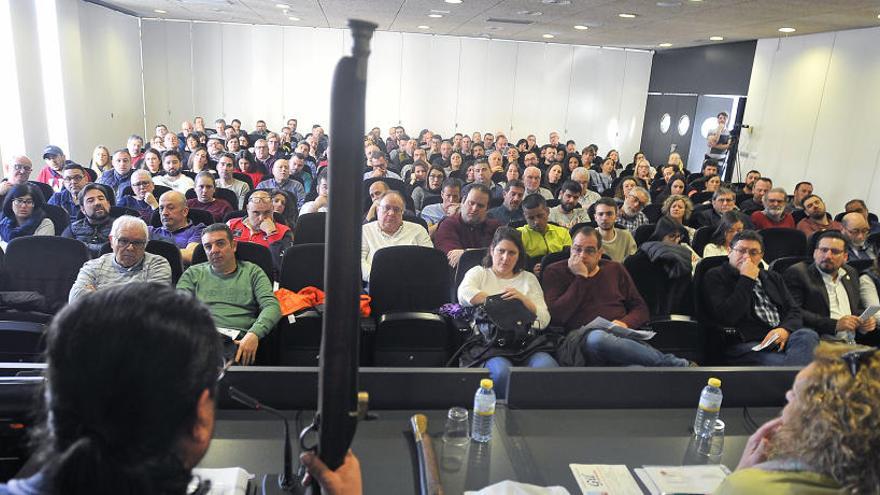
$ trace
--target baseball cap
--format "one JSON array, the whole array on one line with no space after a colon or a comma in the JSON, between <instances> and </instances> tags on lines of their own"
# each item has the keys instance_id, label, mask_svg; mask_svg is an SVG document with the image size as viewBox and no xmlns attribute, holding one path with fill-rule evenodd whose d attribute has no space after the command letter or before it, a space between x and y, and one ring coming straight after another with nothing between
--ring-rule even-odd
<instances>
[{"instance_id":1,"label":"baseball cap","mask_svg":"<svg viewBox=\"0 0 880 495\"><path fill-rule=\"evenodd\" d=\"M64 154L60 147L53 145L48 145L44 148L43 155L43 159L53 156L60 156Z\"/></svg>"}]
</instances>

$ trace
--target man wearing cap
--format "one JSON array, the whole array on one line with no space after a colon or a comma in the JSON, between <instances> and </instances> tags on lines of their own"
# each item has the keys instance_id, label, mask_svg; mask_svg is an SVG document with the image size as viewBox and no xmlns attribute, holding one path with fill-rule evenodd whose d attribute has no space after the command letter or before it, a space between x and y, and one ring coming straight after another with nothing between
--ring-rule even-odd
<instances>
[{"instance_id":1,"label":"man wearing cap","mask_svg":"<svg viewBox=\"0 0 880 495\"><path fill-rule=\"evenodd\" d=\"M6 163L4 167L4 174L6 177L0 183L0 206L5 200L6 194L16 186L26 183L29 179L32 168L32 162L25 156L21 155L17 155L12 157L11 161Z\"/></svg>"},{"instance_id":2,"label":"man wearing cap","mask_svg":"<svg viewBox=\"0 0 880 495\"><path fill-rule=\"evenodd\" d=\"M49 184L55 192L61 191L63 186L63 178L61 172L66 160L66 158L60 147L53 145L47 145L43 152L43 157L45 165L37 177L37 181Z\"/></svg>"}]
</instances>

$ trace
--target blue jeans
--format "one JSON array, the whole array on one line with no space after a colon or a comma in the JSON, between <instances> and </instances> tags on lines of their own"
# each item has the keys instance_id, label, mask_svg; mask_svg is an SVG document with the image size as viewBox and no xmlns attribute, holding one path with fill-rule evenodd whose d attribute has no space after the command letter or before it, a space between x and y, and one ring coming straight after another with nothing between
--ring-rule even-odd
<instances>
[{"instance_id":1,"label":"blue jeans","mask_svg":"<svg viewBox=\"0 0 880 495\"><path fill-rule=\"evenodd\" d=\"M494 383L494 387L498 399L506 398L507 387L511 368L513 364L507 357L497 356L487 360L484 364L484 367L489 369L490 376ZM534 368L554 368L559 366L555 359L549 354L545 352L536 352L530 356L522 366Z\"/></svg>"},{"instance_id":2,"label":"blue jeans","mask_svg":"<svg viewBox=\"0 0 880 495\"><path fill-rule=\"evenodd\" d=\"M725 357L730 364L745 365L786 366L805 366L813 360L814 354L814 348L819 344L819 336L814 330L807 328L802 328L791 333L783 352L768 350L757 352L750 350L761 341L755 341L735 344L727 346L724 351Z\"/></svg>"},{"instance_id":3,"label":"blue jeans","mask_svg":"<svg viewBox=\"0 0 880 495\"><path fill-rule=\"evenodd\" d=\"M618 337L602 329L588 330L583 339L582 350L589 366L625 366L632 365L666 367L686 367L690 364L688 360L669 354L664 353L641 341Z\"/></svg>"}]
</instances>

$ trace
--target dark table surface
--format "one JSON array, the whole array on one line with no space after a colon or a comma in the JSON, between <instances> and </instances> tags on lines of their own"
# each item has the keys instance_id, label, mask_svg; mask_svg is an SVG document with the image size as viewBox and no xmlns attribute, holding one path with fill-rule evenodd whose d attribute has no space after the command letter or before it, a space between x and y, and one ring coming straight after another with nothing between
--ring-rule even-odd
<instances>
[{"instance_id":1,"label":"dark table surface","mask_svg":"<svg viewBox=\"0 0 880 495\"><path fill-rule=\"evenodd\" d=\"M361 462L365 494L418 493L418 470L408 419L416 412L427 414L445 491L450 494L479 489L506 479L546 486L562 485L573 494L581 493L568 464L625 464L632 469L644 465L681 465L688 445L695 409L510 410L499 403L492 440L487 444L470 443L464 447L447 446L441 439L447 411L378 411L378 419L360 422L352 448ZM282 455L282 423L273 417L254 411L218 411L214 440L200 467L241 467L258 476L280 472ZM722 464L735 468L751 430L744 418L743 408L722 409L721 417L727 424ZM778 414L779 408L749 408L749 413L759 425ZM312 411L302 414L305 424L311 423ZM292 420L296 413L286 412L286 416Z\"/></svg>"}]
</instances>

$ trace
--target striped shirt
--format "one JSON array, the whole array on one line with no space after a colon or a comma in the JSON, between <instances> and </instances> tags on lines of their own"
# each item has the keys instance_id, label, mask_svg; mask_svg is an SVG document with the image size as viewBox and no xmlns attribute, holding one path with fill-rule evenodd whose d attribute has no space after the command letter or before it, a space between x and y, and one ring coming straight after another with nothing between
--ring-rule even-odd
<instances>
[{"instance_id":1,"label":"striped shirt","mask_svg":"<svg viewBox=\"0 0 880 495\"><path fill-rule=\"evenodd\" d=\"M129 268L122 267L115 261L115 254L111 252L89 261L82 266L69 294L70 302L87 293L114 286L135 282L153 282L171 285L171 270L170 265L164 257L144 252L144 259L139 263Z\"/></svg>"}]
</instances>

